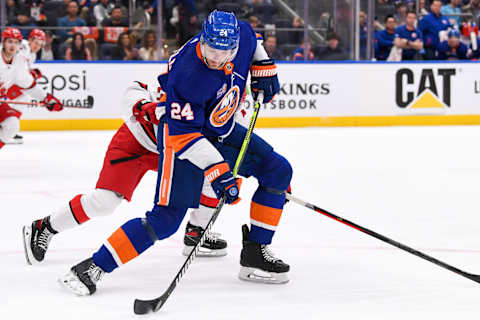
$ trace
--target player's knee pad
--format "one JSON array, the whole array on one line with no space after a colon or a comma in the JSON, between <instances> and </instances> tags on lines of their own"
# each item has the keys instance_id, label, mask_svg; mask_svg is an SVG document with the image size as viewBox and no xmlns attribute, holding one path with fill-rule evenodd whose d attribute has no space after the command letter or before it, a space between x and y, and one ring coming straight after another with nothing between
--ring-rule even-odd
<instances>
[{"instance_id":1,"label":"player's knee pad","mask_svg":"<svg viewBox=\"0 0 480 320\"><path fill-rule=\"evenodd\" d=\"M153 230L156 236L159 240L167 238L173 234L177 231L184 217L187 210L186 208L182 209L155 205L155 206L152 210L146 213L146 219Z\"/></svg>"},{"instance_id":2,"label":"player's knee pad","mask_svg":"<svg viewBox=\"0 0 480 320\"><path fill-rule=\"evenodd\" d=\"M3 121L1 122L0 133L0 141L6 142L10 140L14 136L18 133L19 129L19 119L16 117L8 117Z\"/></svg>"},{"instance_id":3,"label":"player's knee pad","mask_svg":"<svg viewBox=\"0 0 480 320\"><path fill-rule=\"evenodd\" d=\"M287 190L291 180L292 176L293 170L289 162L285 158L274 151L272 151L261 163L257 172L256 176L258 180L260 186L279 190L283 191Z\"/></svg>"},{"instance_id":4,"label":"player's knee pad","mask_svg":"<svg viewBox=\"0 0 480 320\"><path fill-rule=\"evenodd\" d=\"M111 214L117 207L122 201L122 197L115 192L110 190L102 189L96 189L92 192L81 196L80 201L81 206L86 215L90 218L100 216L105 216Z\"/></svg>"}]
</instances>

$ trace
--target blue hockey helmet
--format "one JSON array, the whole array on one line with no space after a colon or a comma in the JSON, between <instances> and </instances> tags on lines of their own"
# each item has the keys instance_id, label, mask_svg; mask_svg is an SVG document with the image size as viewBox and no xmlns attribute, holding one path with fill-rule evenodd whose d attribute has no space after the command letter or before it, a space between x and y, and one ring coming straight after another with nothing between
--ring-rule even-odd
<instances>
[{"instance_id":1,"label":"blue hockey helmet","mask_svg":"<svg viewBox=\"0 0 480 320\"><path fill-rule=\"evenodd\" d=\"M460 38L460 32L456 29L451 29L448 33L448 38L454 37L459 38Z\"/></svg>"},{"instance_id":2,"label":"blue hockey helmet","mask_svg":"<svg viewBox=\"0 0 480 320\"><path fill-rule=\"evenodd\" d=\"M232 13L214 10L214 11L210 13L203 25L201 35L201 40L213 48L221 50L232 50L237 48L239 44L240 34L240 29L235 15Z\"/></svg>"}]
</instances>

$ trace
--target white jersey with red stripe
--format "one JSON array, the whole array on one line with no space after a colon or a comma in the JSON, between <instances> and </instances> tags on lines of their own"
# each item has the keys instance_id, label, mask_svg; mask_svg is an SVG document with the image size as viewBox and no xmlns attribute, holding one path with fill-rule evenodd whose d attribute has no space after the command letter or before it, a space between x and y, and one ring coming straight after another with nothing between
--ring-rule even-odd
<instances>
[{"instance_id":1,"label":"white jersey with red stripe","mask_svg":"<svg viewBox=\"0 0 480 320\"><path fill-rule=\"evenodd\" d=\"M10 63L6 63L3 58L0 58L0 100L24 100L28 99L27 95L38 101L43 101L48 94L43 89L36 85L36 81L30 73L28 62L24 56L18 52L17 53ZM17 104L16 109L21 109Z\"/></svg>"},{"instance_id":2,"label":"white jersey with red stripe","mask_svg":"<svg viewBox=\"0 0 480 320\"><path fill-rule=\"evenodd\" d=\"M161 97L165 94L158 85L156 86L151 86L135 80L132 85L128 87L125 93L123 103L124 113L123 118L125 123L136 139L144 148L158 154L156 136L157 136L158 126L153 124L143 125L136 120L132 110L135 105L141 101L150 102L160 101ZM156 112L157 119L160 119L165 113L165 108L157 107Z\"/></svg>"},{"instance_id":3,"label":"white jersey with red stripe","mask_svg":"<svg viewBox=\"0 0 480 320\"><path fill-rule=\"evenodd\" d=\"M32 53L30 46L29 41L23 39L20 44L19 51L20 54L24 56L28 64L29 69L32 69L34 64L36 60L36 54L34 53Z\"/></svg>"},{"instance_id":4,"label":"white jersey with red stripe","mask_svg":"<svg viewBox=\"0 0 480 320\"><path fill-rule=\"evenodd\" d=\"M133 108L138 102L143 100L149 102L156 101L160 102L162 98L165 99L165 92L158 85L154 86L148 85L139 81L135 81L132 85L128 87L125 93L123 103L123 118L125 123L136 139L144 148L154 153L158 153L156 139L158 130L158 126L153 124L147 126L138 122L133 114ZM251 114L248 114L242 106L236 116L236 122L248 128L249 120ZM156 112L157 119L160 119L165 113L165 108L157 107ZM242 105L244 98L246 97L242 97Z\"/></svg>"}]
</instances>

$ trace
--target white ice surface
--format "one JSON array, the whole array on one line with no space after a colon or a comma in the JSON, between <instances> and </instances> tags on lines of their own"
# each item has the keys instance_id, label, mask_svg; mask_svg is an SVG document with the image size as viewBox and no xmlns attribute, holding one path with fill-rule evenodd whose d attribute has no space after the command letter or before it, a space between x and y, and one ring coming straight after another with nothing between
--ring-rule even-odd
<instances>
[{"instance_id":1,"label":"white ice surface","mask_svg":"<svg viewBox=\"0 0 480 320\"><path fill-rule=\"evenodd\" d=\"M241 242L241 225L249 221L249 199L256 187L255 180L244 180L241 194L243 201L236 206L224 208L214 228L229 242L228 255L222 258L197 258L160 312L144 318L175 319L449 319L479 319L480 285L319 214L292 203L287 205L274 240L273 251L291 266L290 283L278 286L247 283L237 279ZM294 168L293 191L295 195L354 222L472 273L480 273L480 126L464 127L320 128L296 129L261 129L255 130L291 161ZM0 319L141 319L133 314L133 298L154 298L163 292L184 261L181 254L184 223L174 236L158 243L138 258L105 277L94 296L79 298L61 289L55 280L73 265L92 254L115 229L131 218L142 216L152 205L156 174L148 174L138 187L131 203L124 202L113 215L95 220L55 237L43 265L26 266L21 239L21 226L49 214L53 208L94 187L106 148L114 131L97 132L24 132L24 145L7 145L0 152Z\"/></svg>"}]
</instances>

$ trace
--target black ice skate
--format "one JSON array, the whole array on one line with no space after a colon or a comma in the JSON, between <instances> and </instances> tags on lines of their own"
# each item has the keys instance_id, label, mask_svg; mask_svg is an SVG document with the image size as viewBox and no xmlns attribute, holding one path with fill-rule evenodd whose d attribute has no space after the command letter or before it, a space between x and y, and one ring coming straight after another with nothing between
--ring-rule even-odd
<instances>
[{"instance_id":1,"label":"black ice skate","mask_svg":"<svg viewBox=\"0 0 480 320\"><path fill-rule=\"evenodd\" d=\"M50 225L49 217L32 222L31 226L23 226L23 237L25 256L28 264L33 264L38 263L43 261L50 242L53 235L57 233Z\"/></svg>"},{"instance_id":2,"label":"black ice skate","mask_svg":"<svg viewBox=\"0 0 480 320\"><path fill-rule=\"evenodd\" d=\"M201 246L197 256L209 257L213 257L224 256L228 253L226 252L227 242L224 240L219 238L219 234L211 232L207 234L204 244ZM200 239L204 231L204 229L198 226L194 226L188 222L186 228L184 239L184 244L183 255L188 256Z\"/></svg>"},{"instance_id":3,"label":"black ice skate","mask_svg":"<svg viewBox=\"0 0 480 320\"><path fill-rule=\"evenodd\" d=\"M241 252L240 262L241 266L240 270L239 277L242 280L257 282L277 284L285 283L289 281L288 277L289 265L285 263L281 260L275 257L269 249L267 245L254 243L248 239L249 229L247 225L242 225L243 244L243 248Z\"/></svg>"},{"instance_id":4,"label":"black ice skate","mask_svg":"<svg viewBox=\"0 0 480 320\"><path fill-rule=\"evenodd\" d=\"M66 274L58 279L58 282L70 291L80 296L92 295L96 290L96 285L102 278L105 272L99 267L94 263L92 258L89 258L72 267L70 271Z\"/></svg>"},{"instance_id":5,"label":"black ice skate","mask_svg":"<svg viewBox=\"0 0 480 320\"><path fill-rule=\"evenodd\" d=\"M7 144L23 144L23 136L16 134L13 138L8 141Z\"/></svg>"}]
</instances>

